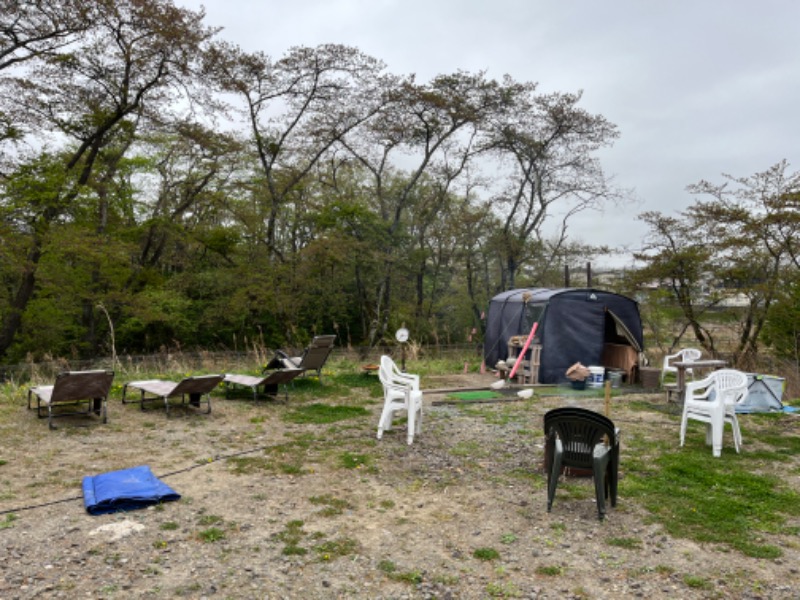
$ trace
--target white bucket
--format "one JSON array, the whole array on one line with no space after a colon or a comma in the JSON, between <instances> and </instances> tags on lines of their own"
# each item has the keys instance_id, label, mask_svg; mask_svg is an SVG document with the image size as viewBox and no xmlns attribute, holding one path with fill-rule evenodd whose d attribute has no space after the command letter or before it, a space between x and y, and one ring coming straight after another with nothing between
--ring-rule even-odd
<instances>
[{"instance_id":1,"label":"white bucket","mask_svg":"<svg viewBox=\"0 0 800 600\"><path fill-rule=\"evenodd\" d=\"M589 366L588 368L590 373L589 377L586 381L587 387L591 387L595 388L602 387L605 373L605 368L601 366Z\"/></svg>"}]
</instances>

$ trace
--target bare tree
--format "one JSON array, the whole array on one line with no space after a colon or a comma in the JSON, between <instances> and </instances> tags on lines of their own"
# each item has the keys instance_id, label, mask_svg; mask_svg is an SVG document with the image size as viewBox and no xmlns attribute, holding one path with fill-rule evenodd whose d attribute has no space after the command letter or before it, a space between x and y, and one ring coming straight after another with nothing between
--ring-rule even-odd
<instances>
[{"instance_id":1,"label":"bare tree","mask_svg":"<svg viewBox=\"0 0 800 600\"><path fill-rule=\"evenodd\" d=\"M800 192L800 173L788 173L788 163L784 160L763 172L740 178L724 175L724 183L718 184L703 181L689 186L688 191L703 197L678 217L668 217L654 211L640 216L651 228L647 246L635 257L646 265L634 275L640 283L665 283L682 312L682 322L672 340L670 349L677 344L687 329L692 331L700 344L713 356L721 351L707 318L709 309L723 310L724 300L734 297L745 302L742 307L724 309L737 329L737 339L732 351L733 363L745 366L751 363L758 351L759 341L771 308L787 278L787 268L796 272L797 241L800 225L797 199Z\"/></svg>"},{"instance_id":2,"label":"bare tree","mask_svg":"<svg viewBox=\"0 0 800 600\"><path fill-rule=\"evenodd\" d=\"M55 56L77 39L77 35L85 31L90 25L93 7L97 4L88 0L0 0L0 71L31 60Z\"/></svg>"},{"instance_id":3,"label":"bare tree","mask_svg":"<svg viewBox=\"0 0 800 600\"><path fill-rule=\"evenodd\" d=\"M706 327L703 317L716 305L718 299L705 295L713 254L713 250L698 233L694 223L687 219L666 216L658 212L647 212L638 217L650 227L643 249L633 256L645 265L631 275L633 286L655 286L669 289L671 298L678 304L684 317L676 329L668 333L660 327L654 307L658 303L654 300L644 318L649 318L651 328L670 352L679 344L687 330L691 330L702 346L712 355L716 354L716 342L713 331Z\"/></svg>"},{"instance_id":4,"label":"bare tree","mask_svg":"<svg viewBox=\"0 0 800 600\"><path fill-rule=\"evenodd\" d=\"M24 137L23 110L12 102L15 92L12 75L19 75L23 68L33 62L53 58L77 40L89 25L94 4L88 0L0 0L0 144L7 141L19 141ZM0 168L11 168L7 151L3 153L5 158L0 160Z\"/></svg>"},{"instance_id":5,"label":"bare tree","mask_svg":"<svg viewBox=\"0 0 800 600\"><path fill-rule=\"evenodd\" d=\"M758 352L758 342L772 306L786 277L786 268L798 269L797 257L800 246L800 215L798 209L800 194L800 172L790 173L788 162L784 160L766 170L747 177L734 177L724 174L725 183L713 184L705 181L689 186L688 191L711 199L707 201L697 201L687 213L696 224L696 229L715 250L714 272L718 287L717 292L727 295L735 291L747 299L747 305L738 320L738 339L732 355L736 363L748 363Z\"/></svg>"},{"instance_id":6,"label":"bare tree","mask_svg":"<svg viewBox=\"0 0 800 600\"><path fill-rule=\"evenodd\" d=\"M261 199L264 209L264 242L272 255L281 258L282 250L278 243L279 223L284 207L299 190L318 164L344 136L357 128L380 108L383 100L380 94L382 63L356 49L340 45L322 45L316 48L301 47L293 48L277 62L262 53L247 53L230 44L216 44L208 56L206 71L220 89L235 95L244 105L242 111L258 162L265 189Z\"/></svg>"},{"instance_id":7,"label":"bare tree","mask_svg":"<svg viewBox=\"0 0 800 600\"><path fill-rule=\"evenodd\" d=\"M617 128L600 115L591 114L579 107L581 94L558 94L536 95L534 84L526 84L517 96L513 109L499 114L491 124L491 148L507 168L502 191L495 196L492 205L504 220L497 244L504 260L501 281L501 289L515 288L518 269L534 257L546 268L563 250L568 237L568 221L579 212L595 209L621 198L621 192L613 187L605 175L595 154L600 148L610 145L618 136ZM546 220L556 217L556 213L561 213L554 234L549 234L545 227Z\"/></svg>"},{"instance_id":8,"label":"bare tree","mask_svg":"<svg viewBox=\"0 0 800 600\"><path fill-rule=\"evenodd\" d=\"M437 76L427 85L418 85L411 79L405 80L390 97L392 101L368 123L359 139L347 139L344 144L371 175L377 208L386 228L384 274L374 291L369 339L371 344L378 343L388 330L398 234L409 207L425 176L436 181L438 200L443 203L454 190L454 186L467 171L470 161L485 149L479 142L482 127L491 114L509 103L509 91L493 80L488 80L483 73L473 74L459 72L454 74ZM397 177L398 163L410 164L406 176ZM436 214L436 207L430 207L429 214Z\"/></svg>"}]
</instances>

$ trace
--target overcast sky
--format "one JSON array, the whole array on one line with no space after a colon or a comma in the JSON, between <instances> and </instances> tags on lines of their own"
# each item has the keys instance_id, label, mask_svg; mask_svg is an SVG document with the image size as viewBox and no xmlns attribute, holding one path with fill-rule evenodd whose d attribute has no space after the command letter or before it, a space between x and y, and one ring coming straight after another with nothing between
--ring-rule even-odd
<instances>
[{"instance_id":1,"label":"overcast sky","mask_svg":"<svg viewBox=\"0 0 800 600\"><path fill-rule=\"evenodd\" d=\"M507 74L519 81L538 82L540 91L583 92L582 107L617 124L621 135L612 148L601 153L603 167L619 186L632 189L637 203L621 209L609 209L602 215L585 215L573 222L573 237L591 243L640 247L646 231L634 217L647 209L675 214L694 201L684 188L703 179L722 183L722 173L748 177L786 158L792 173L800 168L800 2L792 0L322 0L175 0L176 4L195 9L205 5L208 25L224 28L218 37L278 59L292 46L337 43L353 46L385 63L389 72L400 75L415 74L420 82L458 70L483 71L496 80ZM614 264L630 264L623 257Z\"/></svg>"}]
</instances>

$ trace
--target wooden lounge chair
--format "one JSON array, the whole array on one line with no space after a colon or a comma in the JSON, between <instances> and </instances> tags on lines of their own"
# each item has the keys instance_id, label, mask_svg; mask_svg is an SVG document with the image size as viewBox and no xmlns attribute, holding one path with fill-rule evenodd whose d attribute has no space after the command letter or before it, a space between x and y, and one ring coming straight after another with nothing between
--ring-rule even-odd
<instances>
[{"instance_id":1,"label":"wooden lounge chair","mask_svg":"<svg viewBox=\"0 0 800 600\"><path fill-rule=\"evenodd\" d=\"M240 386L252 388L253 394L253 399L257 401L258 395L258 388L262 386L264 395L272 396L277 398L279 391L279 386L283 386L286 401L288 401L288 384L295 378L303 373L303 369L296 369L281 369L270 372L260 377L240 374L225 374L223 381L227 387L232 386Z\"/></svg>"},{"instance_id":2,"label":"wooden lounge chair","mask_svg":"<svg viewBox=\"0 0 800 600\"><path fill-rule=\"evenodd\" d=\"M322 335L314 337L312 341L304 351L301 356L291 357L286 352L279 350L273 358L264 369L276 369L280 368L289 369L300 369L303 371L316 371L318 377L321 381L321 371L329 356L333 349L336 335Z\"/></svg>"},{"instance_id":3,"label":"wooden lounge chair","mask_svg":"<svg viewBox=\"0 0 800 600\"><path fill-rule=\"evenodd\" d=\"M36 397L36 409L38 418L48 417L48 427L54 430L53 419L60 416L75 415L88 415L93 413L101 417L103 423L107 423L107 400L115 372L108 370L91 370L89 371L67 371L58 374L54 385L38 386L31 387L28 391L28 409L32 408L31 404L32 398ZM72 411L64 412L59 409L63 407L74 407ZM81 408L82 404L86 404L86 408ZM42 412L46 408L46 413Z\"/></svg>"},{"instance_id":4,"label":"wooden lounge chair","mask_svg":"<svg viewBox=\"0 0 800 600\"><path fill-rule=\"evenodd\" d=\"M128 382L124 385L122 401L124 404L140 402L142 411L145 409L145 402L163 400L167 416L169 416L170 408L169 398L181 397L181 405L186 404L186 396L190 397L187 404L199 408L204 395L206 397L207 414L211 412L211 391L223 381L223 375L214 374L186 378L179 382L159 380L149 380ZM140 400L125 400L128 387L141 390ZM146 394L150 394L154 397L147 398Z\"/></svg>"}]
</instances>

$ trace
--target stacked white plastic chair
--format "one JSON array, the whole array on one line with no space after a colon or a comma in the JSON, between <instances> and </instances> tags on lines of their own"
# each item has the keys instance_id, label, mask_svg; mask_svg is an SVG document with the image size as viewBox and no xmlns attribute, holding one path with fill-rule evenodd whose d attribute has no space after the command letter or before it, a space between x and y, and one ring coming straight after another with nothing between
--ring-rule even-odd
<instances>
[{"instance_id":1,"label":"stacked white plastic chair","mask_svg":"<svg viewBox=\"0 0 800 600\"><path fill-rule=\"evenodd\" d=\"M746 374L740 371L731 369L722 369L713 372L705 379L691 382L686 385L684 406L680 432L680 446L684 445L688 419L700 421L706 423L706 443L712 446L713 457L721 456L724 428L726 423L731 424L735 448L738 454L742 441L741 434L736 414L736 406L746 400L748 393L748 379Z\"/></svg>"},{"instance_id":2,"label":"stacked white plastic chair","mask_svg":"<svg viewBox=\"0 0 800 600\"><path fill-rule=\"evenodd\" d=\"M669 373L677 374L677 367L671 365L675 362L691 362L699 360L702 356L702 354L700 350L693 348L685 348L674 354L665 356L664 359L661 374L661 383L663 385L666 374ZM691 368L686 368L686 374L693 377L693 372Z\"/></svg>"},{"instance_id":3,"label":"stacked white plastic chair","mask_svg":"<svg viewBox=\"0 0 800 600\"><path fill-rule=\"evenodd\" d=\"M384 389L384 405L378 426L377 438L381 439L384 431L390 431L395 412L406 411L408 420L407 437L407 444L412 445L415 434L421 433L422 409L423 396L419 386L419 376L401 372L390 357L383 355L380 360L379 377Z\"/></svg>"}]
</instances>

